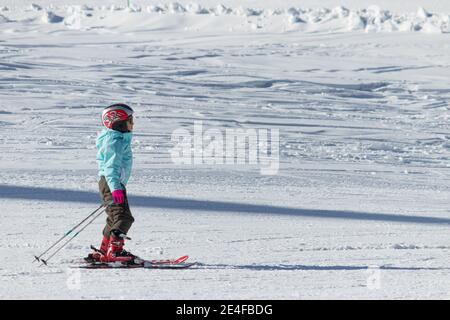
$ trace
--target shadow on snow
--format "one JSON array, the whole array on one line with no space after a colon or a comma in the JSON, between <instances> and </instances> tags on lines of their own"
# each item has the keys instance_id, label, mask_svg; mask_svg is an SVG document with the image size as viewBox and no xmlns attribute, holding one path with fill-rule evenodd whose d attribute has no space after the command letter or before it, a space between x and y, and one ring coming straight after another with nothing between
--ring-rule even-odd
<instances>
[{"instance_id":1,"label":"shadow on snow","mask_svg":"<svg viewBox=\"0 0 450 320\"><path fill-rule=\"evenodd\" d=\"M446 270L450 270L450 268L426 267L407 267L385 266L358 266L336 265L323 266L317 265L286 265L282 264L278 265L259 265L255 264L249 265L238 265L216 264L206 264L198 263L197 266L202 269L221 269L244 270L267 271L338 271L342 270L346 271L359 270L373 270L377 268L380 270L388 270L411 271L422 271L420 270L429 271Z\"/></svg>"},{"instance_id":2,"label":"shadow on snow","mask_svg":"<svg viewBox=\"0 0 450 320\"><path fill-rule=\"evenodd\" d=\"M362 212L297 208L280 206L249 204L244 203L176 198L153 196L137 196L129 195L130 205L135 206L154 208L216 212L224 212L261 214L288 215L301 217L371 221L380 221L405 223L430 224L450 224L450 218L445 218L408 215L401 215L382 213L368 213ZM91 203L97 205L101 202L99 194L94 192L71 190L31 187L25 186L0 185L0 198L11 199L20 199L33 201L50 201Z\"/></svg>"}]
</instances>

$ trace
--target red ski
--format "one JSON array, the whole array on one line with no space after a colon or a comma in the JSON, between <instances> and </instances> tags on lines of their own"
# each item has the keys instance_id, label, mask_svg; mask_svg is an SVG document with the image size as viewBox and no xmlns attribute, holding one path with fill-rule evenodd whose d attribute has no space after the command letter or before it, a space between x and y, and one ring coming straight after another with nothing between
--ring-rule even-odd
<instances>
[{"instance_id":1,"label":"red ski","mask_svg":"<svg viewBox=\"0 0 450 320\"><path fill-rule=\"evenodd\" d=\"M79 268L90 269L98 269L121 268L135 268L158 269L185 269L197 264L194 262L187 263L186 261L189 257L186 255L175 259L151 260L147 260L137 257L130 262L125 263L117 262L108 263L106 262L93 262L89 263L79 266Z\"/></svg>"},{"instance_id":2,"label":"red ski","mask_svg":"<svg viewBox=\"0 0 450 320\"><path fill-rule=\"evenodd\" d=\"M186 255L184 256L182 256L176 259L157 260L142 260L145 262L152 264L164 264L171 265L183 263L190 257ZM140 259L139 257L138 259Z\"/></svg>"}]
</instances>

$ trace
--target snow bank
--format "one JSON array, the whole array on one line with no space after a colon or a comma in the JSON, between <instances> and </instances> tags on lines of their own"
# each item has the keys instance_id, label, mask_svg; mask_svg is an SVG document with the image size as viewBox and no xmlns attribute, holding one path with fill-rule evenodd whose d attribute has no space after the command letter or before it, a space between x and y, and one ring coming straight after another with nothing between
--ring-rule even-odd
<instances>
[{"instance_id":1,"label":"snow bank","mask_svg":"<svg viewBox=\"0 0 450 320\"><path fill-rule=\"evenodd\" d=\"M3 23L10 22L10 20L1 14L0 15L0 23Z\"/></svg>"},{"instance_id":2,"label":"snow bank","mask_svg":"<svg viewBox=\"0 0 450 320\"><path fill-rule=\"evenodd\" d=\"M400 13L395 13L373 5L363 9L351 9L340 6L333 8L300 8L296 7L282 8L255 8L239 6L234 8L220 4L214 7L206 7L196 3L191 3L184 5L178 2L172 2L164 4L154 4L140 7L133 5L129 7L115 5L90 7L83 5L78 6L82 12L91 11L86 17L99 17L104 18L119 12L123 14L129 13L136 15L127 18L128 23L138 16L136 19L146 19L151 20L151 15L158 14L167 19L176 20L178 15L195 16L195 21L201 21L202 17L220 16L225 17L230 16L229 20L221 19L221 25L225 22L224 29L234 29L235 17L241 17L248 20L258 20L258 29L279 32L290 30L301 24L303 27L297 31L329 31L400 32L450 33L450 14L428 12L425 8L419 7L416 12ZM32 4L27 7L28 11L33 11L40 15L44 12L41 20L45 23L59 23L66 20L65 26L73 26L74 16L70 6L51 6L44 8L36 4ZM0 22L8 21L7 13L12 11L5 7L1 9L2 15ZM19 6L12 10L23 10ZM254 24L256 21L247 21ZM141 22L136 24L142 26Z\"/></svg>"},{"instance_id":3,"label":"snow bank","mask_svg":"<svg viewBox=\"0 0 450 320\"><path fill-rule=\"evenodd\" d=\"M50 11L46 11L42 17L42 21L45 23L59 23L63 21L64 19L64 18Z\"/></svg>"},{"instance_id":4,"label":"snow bank","mask_svg":"<svg viewBox=\"0 0 450 320\"><path fill-rule=\"evenodd\" d=\"M32 4L29 6L30 10L39 11L43 10L42 9L42 7L40 5L36 4L32 3L34 4Z\"/></svg>"}]
</instances>

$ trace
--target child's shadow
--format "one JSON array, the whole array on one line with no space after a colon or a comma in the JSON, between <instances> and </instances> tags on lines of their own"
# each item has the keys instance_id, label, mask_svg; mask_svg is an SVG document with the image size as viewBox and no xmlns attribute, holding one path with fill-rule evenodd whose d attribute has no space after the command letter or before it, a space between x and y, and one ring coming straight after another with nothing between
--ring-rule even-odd
<instances>
[{"instance_id":1,"label":"child's shadow","mask_svg":"<svg viewBox=\"0 0 450 320\"><path fill-rule=\"evenodd\" d=\"M206 269L217 269L228 270L235 269L261 271L336 271L371 270L375 269L386 270L396 270L411 271L426 270L430 271L443 270L450 270L450 268L430 267L406 267L383 265L385 266L374 266L328 265L307 265L295 264L291 265L287 264L276 264L272 265L268 264L236 265L230 264L212 264L196 263L197 268Z\"/></svg>"}]
</instances>

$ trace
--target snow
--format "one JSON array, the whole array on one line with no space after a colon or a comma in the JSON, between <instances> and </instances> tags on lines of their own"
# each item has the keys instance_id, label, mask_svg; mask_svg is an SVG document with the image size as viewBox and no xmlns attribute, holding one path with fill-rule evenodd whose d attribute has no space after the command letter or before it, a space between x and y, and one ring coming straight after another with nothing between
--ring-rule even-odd
<instances>
[{"instance_id":1,"label":"snow","mask_svg":"<svg viewBox=\"0 0 450 320\"><path fill-rule=\"evenodd\" d=\"M449 186L450 4L443 1L336 1L284 1L275 5L270 1L218 1L173 2L133 1L129 9L124 1L23 1L1 0L0 7L0 203L3 235L0 239L0 252L4 258L0 268L0 298L24 299L328 299L445 299L449 297ZM95 137L100 130L99 115L104 105L119 101L128 102L136 111L133 175L127 188L135 220L126 248L146 258L171 258L187 254L200 265L188 270L81 270L72 268L89 250L89 244L100 245L103 218L94 222L43 268L32 262L34 254L39 254L99 205L95 157ZM193 132L195 121L201 121L206 129L279 129L280 139L280 168L276 175L262 175L259 165L175 165L171 157L171 134L179 128Z\"/></svg>"},{"instance_id":2,"label":"snow","mask_svg":"<svg viewBox=\"0 0 450 320\"><path fill-rule=\"evenodd\" d=\"M207 7L198 3L189 3L184 5L177 2L173 2L157 5L147 5L143 1L140 6L133 1L129 7L118 4L110 4L109 6L65 5L54 6L50 4L44 11L43 6L36 4L30 4L27 11L45 12L42 18L45 23L59 23L65 20L62 16L56 14L51 10L59 10L61 15L66 11L68 20L73 19L73 13L77 14L80 19L88 17L92 20L105 19L104 12L110 11L109 15L112 19L122 15L119 26L126 26L125 20L129 19L129 13L138 14L140 20L147 21L148 25L154 23L148 13L157 13L164 16L164 20L170 20L183 18L190 18L182 24L182 19L178 27L190 28L194 17L197 22L206 21L209 29L212 23L211 16L218 17L225 17L220 25L213 25L223 31L228 29L235 25L236 17L248 18L247 24L240 25L238 29L242 28L262 31L266 30L282 32L302 25L302 30L315 31L346 30L352 31L363 30L370 32L417 31L436 33L449 32L449 12L433 13L426 11L423 7L419 7L416 12L405 12L397 13L382 9L378 6L371 5L366 8L359 8L349 9L342 6L338 6L327 8L300 8L296 7L276 8L253 8L240 6L229 7L219 4L215 7ZM102 28L103 24L94 26ZM20 11L20 7L13 7ZM83 22L89 24L89 20ZM4 8L9 9L6 5ZM133 17L135 21L137 17Z\"/></svg>"}]
</instances>

